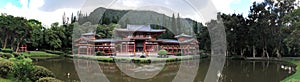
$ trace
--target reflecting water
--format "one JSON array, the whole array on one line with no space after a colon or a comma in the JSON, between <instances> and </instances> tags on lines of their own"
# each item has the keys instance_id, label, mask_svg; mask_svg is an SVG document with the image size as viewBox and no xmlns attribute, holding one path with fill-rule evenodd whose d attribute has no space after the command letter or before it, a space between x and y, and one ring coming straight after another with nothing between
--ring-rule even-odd
<instances>
[{"instance_id":1,"label":"reflecting water","mask_svg":"<svg viewBox=\"0 0 300 82\"><path fill-rule=\"evenodd\" d=\"M294 69L293 66L290 70L288 67L290 67L289 63L274 61L255 61L233 60L227 60L224 67L220 80L223 82L278 82L293 73ZM180 63L186 63L184 69L188 70L196 64L188 61L184 62L179 62L167 63L162 69L162 71L157 74L152 74L156 76L150 79L138 79L131 77L124 73L120 71L119 67L114 63L107 63L99 62L100 67L105 75L109 81L114 82L153 82L171 82L175 77L180 67ZM56 58L54 59L46 59L35 60L35 63L38 65L44 66L56 74L57 78L63 80L67 82L80 81L80 80L76 71L73 60L69 58ZM132 65L128 65L125 63L120 66L127 69L124 71L131 72L137 74L143 71L143 74L151 74L161 69L159 64L136 64L134 68ZM193 80L196 82L203 82L209 66L211 60L205 59L201 59L198 70L196 78ZM92 70L91 68L92 62L81 59L74 61L81 64L81 69L85 69L83 72L87 71L88 72ZM188 75L184 75L177 77L183 79L189 77ZM93 75L91 74L88 76L90 77Z\"/></svg>"}]
</instances>

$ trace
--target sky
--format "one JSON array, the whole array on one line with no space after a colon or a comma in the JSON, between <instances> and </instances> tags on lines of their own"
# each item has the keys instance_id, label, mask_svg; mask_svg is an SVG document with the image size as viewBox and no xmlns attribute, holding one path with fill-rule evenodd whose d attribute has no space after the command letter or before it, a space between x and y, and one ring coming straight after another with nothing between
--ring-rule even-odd
<instances>
[{"instance_id":1,"label":"sky","mask_svg":"<svg viewBox=\"0 0 300 82\"><path fill-rule=\"evenodd\" d=\"M229 14L237 13L242 14L245 16L247 15L250 7L254 1L258 2L262 2L264 0L0 0L0 13L5 13L11 15L24 17L28 19L36 19L42 22L45 27L49 27L52 23L57 22L62 23L62 15L65 13L68 18L72 13L76 14L79 10L85 13L89 13L93 11L96 7L104 7L114 9L129 10L127 9L136 10L150 10L165 14L170 16L174 13L179 13L181 17L194 19L201 22L206 21L215 18L214 14L217 12L221 12Z\"/></svg>"}]
</instances>

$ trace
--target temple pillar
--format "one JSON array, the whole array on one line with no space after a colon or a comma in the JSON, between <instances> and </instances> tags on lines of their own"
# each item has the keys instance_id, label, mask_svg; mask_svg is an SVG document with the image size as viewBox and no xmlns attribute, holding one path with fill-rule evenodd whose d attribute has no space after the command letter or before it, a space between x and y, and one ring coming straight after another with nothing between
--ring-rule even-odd
<instances>
[{"instance_id":1,"label":"temple pillar","mask_svg":"<svg viewBox=\"0 0 300 82\"><path fill-rule=\"evenodd\" d=\"M134 56L136 56L136 51L135 47L136 49L136 44L134 42L134 49L133 47L134 52Z\"/></svg>"},{"instance_id":2,"label":"temple pillar","mask_svg":"<svg viewBox=\"0 0 300 82\"><path fill-rule=\"evenodd\" d=\"M86 46L86 56L88 53L88 46Z\"/></svg>"},{"instance_id":3,"label":"temple pillar","mask_svg":"<svg viewBox=\"0 0 300 82\"><path fill-rule=\"evenodd\" d=\"M120 53L122 53L122 49L123 45L122 42L120 48Z\"/></svg>"},{"instance_id":4,"label":"temple pillar","mask_svg":"<svg viewBox=\"0 0 300 82\"><path fill-rule=\"evenodd\" d=\"M78 56L80 53L80 46L78 46Z\"/></svg>"}]
</instances>

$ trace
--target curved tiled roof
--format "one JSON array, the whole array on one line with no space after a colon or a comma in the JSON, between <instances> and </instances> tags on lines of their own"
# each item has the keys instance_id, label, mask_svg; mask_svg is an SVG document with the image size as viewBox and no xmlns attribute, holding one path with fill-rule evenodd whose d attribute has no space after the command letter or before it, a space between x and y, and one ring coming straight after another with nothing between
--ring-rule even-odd
<instances>
[{"instance_id":1,"label":"curved tiled roof","mask_svg":"<svg viewBox=\"0 0 300 82\"><path fill-rule=\"evenodd\" d=\"M157 39L160 40L164 43L179 43L179 41L174 39Z\"/></svg>"},{"instance_id":2,"label":"curved tiled roof","mask_svg":"<svg viewBox=\"0 0 300 82\"><path fill-rule=\"evenodd\" d=\"M152 29L150 25L133 25L127 24L127 28L123 29L117 29L115 30L122 31L134 31L147 32L163 32L166 30Z\"/></svg>"},{"instance_id":3,"label":"curved tiled roof","mask_svg":"<svg viewBox=\"0 0 300 82\"><path fill-rule=\"evenodd\" d=\"M85 36L88 35L95 35L95 33L91 32L87 33L81 34Z\"/></svg>"},{"instance_id":4,"label":"curved tiled roof","mask_svg":"<svg viewBox=\"0 0 300 82\"><path fill-rule=\"evenodd\" d=\"M182 34L175 36L175 38L184 37L192 38L191 37L193 36L189 35L182 33Z\"/></svg>"},{"instance_id":5,"label":"curved tiled roof","mask_svg":"<svg viewBox=\"0 0 300 82\"><path fill-rule=\"evenodd\" d=\"M94 42L116 42L118 40L112 39L108 39L110 38L106 39L98 39L92 41Z\"/></svg>"},{"instance_id":6,"label":"curved tiled roof","mask_svg":"<svg viewBox=\"0 0 300 82\"><path fill-rule=\"evenodd\" d=\"M137 31L151 31L151 29L150 25L132 25L128 24L127 27L128 30Z\"/></svg>"}]
</instances>

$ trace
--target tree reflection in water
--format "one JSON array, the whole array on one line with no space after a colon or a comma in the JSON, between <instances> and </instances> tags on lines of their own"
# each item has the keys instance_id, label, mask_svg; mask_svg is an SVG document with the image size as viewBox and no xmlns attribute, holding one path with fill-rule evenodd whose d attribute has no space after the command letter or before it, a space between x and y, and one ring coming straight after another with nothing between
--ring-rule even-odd
<instances>
[{"instance_id":1,"label":"tree reflection in water","mask_svg":"<svg viewBox=\"0 0 300 82\"><path fill-rule=\"evenodd\" d=\"M294 68L291 64L285 62L273 61L260 61L230 60L226 60L226 62L223 69L221 81L224 82L278 82L288 76L294 73L294 71L289 72L289 70L285 70L282 66L288 66ZM176 75L179 70L181 62L177 62L167 63L157 75L150 79L138 79L131 77L124 73L120 71L120 68L114 63L95 62L87 61L80 59L81 60L76 60L84 66L80 66L80 69L86 69L80 72L86 72L88 77L91 79L100 78L94 76L92 72L98 71L96 72L102 71L107 78L110 82L127 82L131 81L138 82L158 82L162 81L166 82L170 82L174 79ZM34 63L45 67L52 71L56 74L57 78L63 80L67 82L76 80L80 81L77 73L79 73L74 66L73 59L65 58L60 58L56 59L38 60L39 61ZM143 64L135 64L139 67L130 67L130 65L122 64L123 67L127 68L127 71L137 72L142 71L149 71L144 74L152 74L152 72L157 70L160 64L153 64L155 65ZM194 80L195 82L203 81L207 72L210 61L211 60L205 59L200 60L197 74ZM196 64L187 62L183 65L184 69L182 70L187 70ZM99 65L99 69L93 69L91 66L95 64ZM185 74L184 76L179 76L179 78L186 78ZM68 73L70 74L68 78Z\"/></svg>"}]
</instances>

